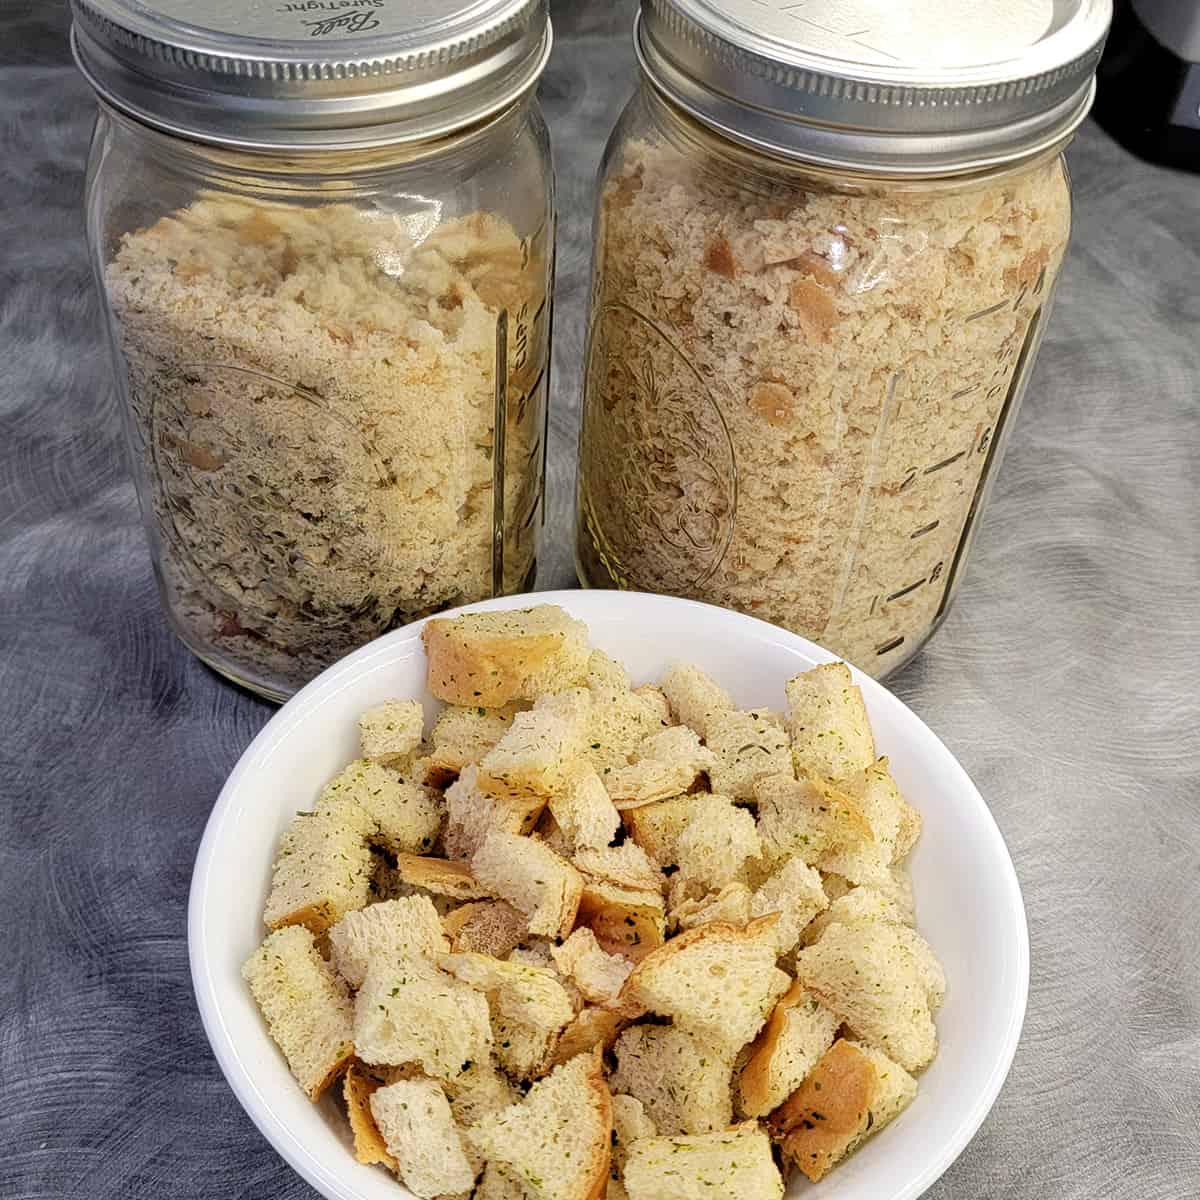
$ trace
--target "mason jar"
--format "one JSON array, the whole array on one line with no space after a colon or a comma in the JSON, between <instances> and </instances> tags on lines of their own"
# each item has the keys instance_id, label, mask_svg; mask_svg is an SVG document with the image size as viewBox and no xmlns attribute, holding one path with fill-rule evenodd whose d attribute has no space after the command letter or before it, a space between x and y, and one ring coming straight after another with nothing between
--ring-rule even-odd
<instances>
[{"instance_id":1,"label":"mason jar","mask_svg":"<svg viewBox=\"0 0 1200 1200\"><path fill-rule=\"evenodd\" d=\"M311 0L234 8L214 0L75 0L73 40L77 62L100 97L85 195L88 238L107 317L133 470L165 612L178 637L215 670L271 699L283 699L338 657L390 629L458 603L526 589L534 573L543 483L555 215L548 136L533 90L550 51L551 31L543 0L447 0L446 4L386 5L384 0Z\"/></svg>"},{"instance_id":2,"label":"mason jar","mask_svg":"<svg viewBox=\"0 0 1200 1200\"><path fill-rule=\"evenodd\" d=\"M980 0L910 26L911 7L850 0L821 18L797 5L778 10L751 0L644 0L635 36L642 80L610 140L600 174L578 484L577 569L584 585L668 592L739 609L812 638L878 677L898 668L920 649L949 609L1043 334L1070 231L1071 199L1062 150L1091 105L1094 72L1110 17L1109 0L1042 0L1019 6Z\"/></svg>"}]
</instances>

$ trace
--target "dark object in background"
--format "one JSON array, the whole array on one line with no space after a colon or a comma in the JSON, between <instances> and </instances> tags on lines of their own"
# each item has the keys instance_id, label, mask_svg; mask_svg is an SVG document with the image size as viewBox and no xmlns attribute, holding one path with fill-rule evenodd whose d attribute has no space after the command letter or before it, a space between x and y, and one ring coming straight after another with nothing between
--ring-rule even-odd
<instances>
[{"instance_id":1,"label":"dark object in background","mask_svg":"<svg viewBox=\"0 0 1200 1200\"><path fill-rule=\"evenodd\" d=\"M1098 75L1098 94L1094 112L1098 122L1124 146L1144 158L1200 171L1200 0L1117 0L1114 20Z\"/></svg>"}]
</instances>

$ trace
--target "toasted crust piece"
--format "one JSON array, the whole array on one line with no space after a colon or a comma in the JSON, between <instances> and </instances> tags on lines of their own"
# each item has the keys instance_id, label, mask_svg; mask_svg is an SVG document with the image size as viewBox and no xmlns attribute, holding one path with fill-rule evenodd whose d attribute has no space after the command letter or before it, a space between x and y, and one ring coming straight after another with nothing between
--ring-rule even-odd
<instances>
[{"instance_id":1,"label":"toasted crust piece","mask_svg":"<svg viewBox=\"0 0 1200 1200\"><path fill-rule=\"evenodd\" d=\"M242 974L266 1021L268 1032L282 1052L294 1077L311 1100L317 1100L354 1055L351 1002L345 986L317 951L312 933L302 926L289 926L271 933L242 967Z\"/></svg>"},{"instance_id":2,"label":"toasted crust piece","mask_svg":"<svg viewBox=\"0 0 1200 1200\"><path fill-rule=\"evenodd\" d=\"M472 871L478 882L492 893L506 900L526 916L530 932L537 935L566 937L573 928L583 892L583 879L573 866L536 839L492 831L486 837L472 859Z\"/></svg>"},{"instance_id":3,"label":"toasted crust piece","mask_svg":"<svg viewBox=\"0 0 1200 1200\"><path fill-rule=\"evenodd\" d=\"M452 704L496 708L517 700L530 700L576 683L586 674L589 655L586 626L557 606L542 605L528 610L469 613L454 619L430 619L424 627L423 638L428 659L428 684L435 697Z\"/></svg>"},{"instance_id":4,"label":"toasted crust piece","mask_svg":"<svg viewBox=\"0 0 1200 1200\"><path fill-rule=\"evenodd\" d=\"M392 699L365 711L359 717L360 740L362 757L390 766L407 763L422 740L424 721L423 709L419 701Z\"/></svg>"},{"instance_id":5,"label":"toasted crust piece","mask_svg":"<svg viewBox=\"0 0 1200 1200\"><path fill-rule=\"evenodd\" d=\"M675 726L659 731L644 739L635 750L630 764L613 770L603 776L605 786L619 811L666 799L688 791L701 773L709 770L717 762L714 754L701 744L697 733L685 727Z\"/></svg>"},{"instance_id":6,"label":"toasted crust piece","mask_svg":"<svg viewBox=\"0 0 1200 1200\"><path fill-rule=\"evenodd\" d=\"M396 1159L388 1150L383 1136L376 1123L370 1107L370 1097L382 1085L382 1081L372 1076L360 1065L352 1063L347 1068L343 1081L343 1093L354 1142L355 1159L364 1165L383 1164L396 1173L399 1169Z\"/></svg>"},{"instance_id":7,"label":"toasted crust piece","mask_svg":"<svg viewBox=\"0 0 1200 1200\"><path fill-rule=\"evenodd\" d=\"M331 959L338 973L354 988L361 986L372 960L385 961L401 957L431 957L448 951L449 947L436 909L426 896L411 896L377 903L347 914L328 931Z\"/></svg>"},{"instance_id":8,"label":"toasted crust piece","mask_svg":"<svg viewBox=\"0 0 1200 1200\"><path fill-rule=\"evenodd\" d=\"M636 843L626 841L621 846L582 849L574 857L574 864L587 875L613 883L621 887L642 890L663 891L667 881L659 869Z\"/></svg>"},{"instance_id":9,"label":"toasted crust piece","mask_svg":"<svg viewBox=\"0 0 1200 1200\"><path fill-rule=\"evenodd\" d=\"M586 689L574 688L541 698L530 711L517 713L509 729L493 749L480 760L478 779L482 789L497 797L545 802L554 793L562 790L573 764L583 753L591 707L591 695Z\"/></svg>"},{"instance_id":10,"label":"toasted crust piece","mask_svg":"<svg viewBox=\"0 0 1200 1200\"><path fill-rule=\"evenodd\" d=\"M529 932L525 916L505 901L480 901L460 906L442 918L442 927L450 942L450 949L455 953L482 953L498 958L505 958Z\"/></svg>"},{"instance_id":11,"label":"toasted crust piece","mask_svg":"<svg viewBox=\"0 0 1200 1200\"><path fill-rule=\"evenodd\" d=\"M856 848L873 843L871 827L857 800L823 780L807 777L796 779L787 774L759 777L755 783L755 793L758 804L758 831L763 844L764 857L775 864L797 856L810 865L817 865L830 851Z\"/></svg>"},{"instance_id":12,"label":"toasted crust piece","mask_svg":"<svg viewBox=\"0 0 1200 1200\"><path fill-rule=\"evenodd\" d=\"M396 857L396 871L400 879L410 886L461 901L485 898L491 893L474 878L469 867L463 863L444 859L399 853Z\"/></svg>"},{"instance_id":13,"label":"toasted crust piece","mask_svg":"<svg viewBox=\"0 0 1200 1200\"><path fill-rule=\"evenodd\" d=\"M671 879L671 902L676 906L686 899L701 898L734 882L746 882L748 864L762 855L763 848L753 814L745 809L736 807L730 798L718 795L707 795L693 807L687 824L679 837L676 849L679 870Z\"/></svg>"},{"instance_id":14,"label":"toasted crust piece","mask_svg":"<svg viewBox=\"0 0 1200 1200\"><path fill-rule=\"evenodd\" d=\"M731 697L723 688L697 667L686 664L674 664L661 679L661 688L669 704L671 715L678 724L690 727L703 737L707 738L712 718L734 711L735 706Z\"/></svg>"},{"instance_id":15,"label":"toasted crust piece","mask_svg":"<svg viewBox=\"0 0 1200 1200\"><path fill-rule=\"evenodd\" d=\"M399 1175L414 1195L430 1200L434 1197L469 1191L475 1184L475 1171L468 1158L445 1093L434 1080L420 1078L400 1081L375 1091L370 1098L371 1111L385 1139L388 1151L397 1162Z\"/></svg>"},{"instance_id":16,"label":"toasted crust piece","mask_svg":"<svg viewBox=\"0 0 1200 1200\"><path fill-rule=\"evenodd\" d=\"M534 1084L521 1102L483 1119L466 1134L480 1154L521 1182L528 1200L596 1200L603 1195L609 1174L612 1121L611 1099L598 1054L579 1055Z\"/></svg>"},{"instance_id":17,"label":"toasted crust piece","mask_svg":"<svg viewBox=\"0 0 1200 1200\"><path fill-rule=\"evenodd\" d=\"M563 1032L554 1051L552 1065L558 1065L568 1061L577 1055L591 1051L597 1047L609 1049L629 1020L621 1012L585 1005Z\"/></svg>"},{"instance_id":18,"label":"toasted crust piece","mask_svg":"<svg viewBox=\"0 0 1200 1200\"><path fill-rule=\"evenodd\" d=\"M630 976L622 992L622 999L641 1005L718 1044L729 1043L736 1049L754 1038L776 1002L791 983L787 976L775 967L777 914L770 914L741 927L714 922L683 933L642 960Z\"/></svg>"},{"instance_id":19,"label":"toasted crust piece","mask_svg":"<svg viewBox=\"0 0 1200 1200\"><path fill-rule=\"evenodd\" d=\"M663 945L665 932L665 905L660 893L647 890L624 888L586 876L578 908L578 921L592 930L601 946L606 950L637 961Z\"/></svg>"},{"instance_id":20,"label":"toasted crust piece","mask_svg":"<svg viewBox=\"0 0 1200 1200\"><path fill-rule=\"evenodd\" d=\"M837 662L822 665L796 676L787 683L785 688L789 704L788 730L791 738L796 768L826 779L842 779L872 764L876 757L873 736L861 690L853 683L851 672L845 663Z\"/></svg>"},{"instance_id":21,"label":"toasted crust piece","mask_svg":"<svg viewBox=\"0 0 1200 1200\"><path fill-rule=\"evenodd\" d=\"M375 826L370 817L354 802L340 802L324 812L298 814L281 837L264 914L265 923L272 929L301 924L318 936L348 912L362 908L369 902L373 864L366 838Z\"/></svg>"},{"instance_id":22,"label":"toasted crust piece","mask_svg":"<svg viewBox=\"0 0 1200 1200\"><path fill-rule=\"evenodd\" d=\"M884 1127L909 1104L916 1092L916 1082L898 1065L879 1052L841 1038L828 1049L802 1083L768 1121L773 1134L781 1140L783 1151L814 1184L824 1177L833 1166L859 1145L866 1137Z\"/></svg>"},{"instance_id":23,"label":"toasted crust piece","mask_svg":"<svg viewBox=\"0 0 1200 1200\"><path fill-rule=\"evenodd\" d=\"M628 809L621 813L621 819L632 838L661 869L676 865L678 840L695 808L707 793L684 794L661 801Z\"/></svg>"},{"instance_id":24,"label":"toasted crust piece","mask_svg":"<svg viewBox=\"0 0 1200 1200\"><path fill-rule=\"evenodd\" d=\"M551 955L560 972L573 981L586 1001L604 1006L618 1006L621 990L632 969L632 962L624 956L609 954L598 943L592 929L580 926L561 946L551 946Z\"/></svg>"},{"instance_id":25,"label":"toasted crust piece","mask_svg":"<svg viewBox=\"0 0 1200 1200\"><path fill-rule=\"evenodd\" d=\"M514 704L495 709L449 706L440 713L431 730L429 750L424 759L428 782L457 777L467 765L477 764L501 739L511 726L513 715L524 708L524 704Z\"/></svg>"},{"instance_id":26,"label":"toasted crust piece","mask_svg":"<svg viewBox=\"0 0 1200 1200\"><path fill-rule=\"evenodd\" d=\"M709 894L699 899L686 900L671 910L670 917L672 924L681 930L688 930L716 921L743 926L751 920L751 907L752 893L744 883L736 882L727 885L718 892Z\"/></svg>"},{"instance_id":27,"label":"toasted crust piece","mask_svg":"<svg viewBox=\"0 0 1200 1200\"><path fill-rule=\"evenodd\" d=\"M754 1121L730 1129L704 1134L639 1139L630 1145L623 1176L629 1200L744 1200L779 1200L784 1194L784 1184L772 1155L770 1140Z\"/></svg>"},{"instance_id":28,"label":"toasted crust piece","mask_svg":"<svg viewBox=\"0 0 1200 1200\"><path fill-rule=\"evenodd\" d=\"M558 789L548 798L549 809L572 851L606 846L612 841L621 822L620 814L616 810L600 777L590 763L581 760L571 765L562 775Z\"/></svg>"},{"instance_id":29,"label":"toasted crust piece","mask_svg":"<svg viewBox=\"0 0 1200 1200\"><path fill-rule=\"evenodd\" d=\"M806 992L802 984L794 982L775 1007L766 1025L752 1046L750 1056L741 1070L738 1084L740 1109L747 1117L760 1117L776 1108L797 1088L832 1044L840 1019Z\"/></svg>"},{"instance_id":30,"label":"toasted crust piece","mask_svg":"<svg viewBox=\"0 0 1200 1200\"><path fill-rule=\"evenodd\" d=\"M443 807L436 793L423 785L407 780L394 770L367 759L359 759L350 764L325 786L318 801L317 813L336 811L347 799L358 805L376 824L370 838L392 853L429 851L439 834L444 816Z\"/></svg>"},{"instance_id":31,"label":"toasted crust piece","mask_svg":"<svg viewBox=\"0 0 1200 1200\"><path fill-rule=\"evenodd\" d=\"M712 790L739 800L753 800L753 783L759 776L793 772L792 750L787 733L776 724L771 714L760 711L732 711L715 715L708 721L705 743L716 756L717 761L710 771Z\"/></svg>"}]
</instances>

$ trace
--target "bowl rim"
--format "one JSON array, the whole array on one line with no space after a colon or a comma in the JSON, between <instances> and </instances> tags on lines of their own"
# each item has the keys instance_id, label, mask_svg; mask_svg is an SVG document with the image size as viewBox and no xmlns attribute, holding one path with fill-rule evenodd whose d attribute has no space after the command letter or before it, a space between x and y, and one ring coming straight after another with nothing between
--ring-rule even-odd
<instances>
[{"instance_id":1,"label":"bowl rim","mask_svg":"<svg viewBox=\"0 0 1200 1200\"><path fill-rule=\"evenodd\" d=\"M222 1073L245 1113L284 1161L321 1194L341 1200L359 1200L360 1194L338 1176L278 1118L244 1063L225 1020L205 934L207 899L223 828L235 813L234 802L243 781L296 725L308 719L352 682L364 667L390 655L394 646L412 641L430 617L386 633L331 665L284 703L248 744L227 778L210 813L195 858L189 894L187 921L189 961L193 990L202 1025ZM979 811L982 834L994 850L1016 938L1016 959L1000 1048L984 1086L961 1114L951 1137L944 1140L917 1176L887 1196L886 1200L914 1200L928 1190L961 1154L989 1114L1007 1078L1021 1036L1029 993L1030 951L1027 917L1019 881L1007 844L985 800L956 757L919 715L880 683L849 663L855 681L865 692L868 708L894 707L904 711L943 756L955 784ZM582 620L588 617L574 610L611 603L702 609L715 622L753 628L820 662L838 661L840 657L807 639L752 616L694 600L649 593L594 589L563 589L487 599L435 614L436 618L451 618L465 612L524 608L557 603Z\"/></svg>"}]
</instances>

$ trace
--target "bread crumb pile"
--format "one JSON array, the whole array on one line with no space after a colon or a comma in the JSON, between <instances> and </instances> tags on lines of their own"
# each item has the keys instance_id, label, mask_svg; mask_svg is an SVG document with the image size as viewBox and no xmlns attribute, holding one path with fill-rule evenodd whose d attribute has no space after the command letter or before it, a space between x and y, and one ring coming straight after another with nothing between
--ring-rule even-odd
<instances>
[{"instance_id":1,"label":"bread crumb pile","mask_svg":"<svg viewBox=\"0 0 1200 1200\"><path fill-rule=\"evenodd\" d=\"M832 185L799 174L766 176L760 164L737 172L698 145L660 135L626 143L603 190L581 461L579 556L590 583L691 596L751 613L819 641L877 675L912 654L942 608L1014 380L1036 318L1051 293L1070 230L1069 194L1058 159L984 182Z\"/></svg>"},{"instance_id":2,"label":"bread crumb pile","mask_svg":"<svg viewBox=\"0 0 1200 1200\"><path fill-rule=\"evenodd\" d=\"M504 219L482 212L438 224L339 203L313 207L248 202L212 194L122 239L105 278L128 371L129 397L168 609L191 645L233 672L284 689L296 687L338 657L380 633L443 608L487 596L493 592L493 459L498 313L537 310L544 297L544 270ZM536 400L509 406L505 445L504 590L518 590L533 568L541 415ZM510 341L510 392L538 368L515 360Z\"/></svg>"},{"instance_id":3,"label":"bread crumb pile","mask_svg":"<svg viewBox=\"0 0 1200 1200\"><path fill-rule=\"evenodd\" d=\"M446 705L424 736L419 703L397 697L360 715L361 757L325 785L281 837L264 917L270 931L242 972L295 1079L314 1101L339 1078L357 1160L389 1167L416 1196L496 1200L778 1200L792 1168L816 1182L906 1109L938 1047L934 1018L947 990L940 963L915 926L906 862L922 824L878 754L862 695L845 663L824 664L787 682L788 713L739 710L723 686L693 665L676 664L657 683L634 688L624 667L590 645L586 626L555 606L430 621L424 629L429 692Z\"/></svg>"}]
</instances>

